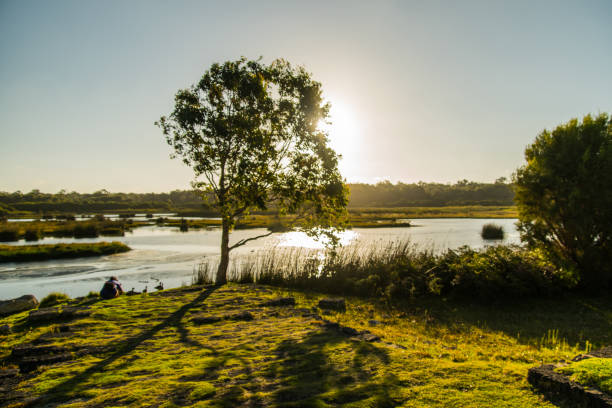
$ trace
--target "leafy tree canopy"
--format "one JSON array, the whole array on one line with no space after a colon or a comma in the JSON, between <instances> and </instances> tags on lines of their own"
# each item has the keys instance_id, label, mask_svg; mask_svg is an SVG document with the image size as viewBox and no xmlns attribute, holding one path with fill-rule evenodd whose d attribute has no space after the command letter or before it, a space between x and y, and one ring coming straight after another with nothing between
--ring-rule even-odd
<instances>
[{"instance_id":1,"label":"leafy tree canopy","mask_svg":"<svg viewBox=\"0 0 612 408\"><path fill-rule=\"evenodd\" d=\"M310 231L323 231L314 227L337 227L344 216L347 202L347 189L338 170L338 156L328 145L327 135L320 129L320 123L328 118L329 105L323 102L321 87L302 67L293 67L285 60L276 60L269 65L243 59L212 65L197 84L176 94L174 111L167 117L162 117L157 124L162 129L167 141L174 148L175 156L194 169L197 181L193 184L204 191L203 197L214 196L212 205L218 209L222 217L221 259L216 283L225 283L230 250L247 242L243 240L229 247L229 232L238 218L255 209L264 210L271 204L282 213L300 213L303 224Z\"/></svg>"},{"instance_id":2,"label":"leafy tree canopy","mask_svg":"<svg viewBox=\"0 0 612 408\"><path fill-rule=\"evenodd\" d=\"M540 248L558 265L575 272L582 285L592 287L612 286L612 121L606 113L594 117L588 115L580 122L575 118L551 131L546 130L538 135L534 143L526 148L525 155L527 164L516 171L515 180L516 200L519 212L519 229L524 240L531 246Z\"/></svg>"}]
</instances>

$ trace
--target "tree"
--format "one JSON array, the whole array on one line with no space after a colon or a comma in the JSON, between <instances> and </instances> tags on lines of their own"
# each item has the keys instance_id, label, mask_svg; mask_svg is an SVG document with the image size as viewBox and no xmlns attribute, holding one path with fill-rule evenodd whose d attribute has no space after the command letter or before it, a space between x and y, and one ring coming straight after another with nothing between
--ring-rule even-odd
<instances>
[{"instance_id":1,"label":"tree","mask_svg":"<svg viewBox=\"0 0 612 408\"><path fill-rule=\"evenodd\" d=\"M533 247L540 248L556 264L570 271L574 271L582 286L593 288L612 285L612 121L606 113L594 117L587 114L580 123L576 118L557 127L551 132L544 130L525 151L526 165L518 169L514 176L516 194L515 198L519 212L519 229L523 240Z\"/></svg>"},{"instance_id":2,"label":"tree","mask_svg":"<svg viewBox=\"0 0 612 408\"><path fill-rule=\"evenodd\" d=\"M221 256L216 278L217 285L226 283L230 251L252 240L272 234L270 233L242 240L229 246L229 234L237 220L252 211L273 208L280 214L299 214L302 228L314 235L338 226L345 216L348 191L338 170L338 156L328 145L327 135L320 129L320 124L328 118L329 105L323 102L321 87L302 66L295 68L283 60L277 60L268 65L244 59L211 65L196 85L176 92L174 112L155 123L163 130L167 141L174 149L174 157L179 157L194 170L196 178L194 186L201 189L203 198L214 197L210 204L220 212L222 220Z\"/></svg>"}]
</instances>

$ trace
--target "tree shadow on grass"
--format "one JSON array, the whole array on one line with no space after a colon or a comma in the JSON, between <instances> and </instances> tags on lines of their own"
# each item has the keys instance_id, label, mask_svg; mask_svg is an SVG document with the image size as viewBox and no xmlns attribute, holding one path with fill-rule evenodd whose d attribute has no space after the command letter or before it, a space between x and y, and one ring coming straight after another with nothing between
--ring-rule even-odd
<instances>
[{"instance_id":1,"label":"tree shadow on grass","mask_svg":"<svg viewBox=\"0 0 612 408\"><path fill-rule=\"evenodd\" d=\"M25 404L24 407L35 407L52 402L59 402L64 401L72 397L71 395L78 386L86 381L94 374L103 370L111 364L135 350L139 345L145 341L150 339L163 329L174 326L178 329L181 339L189 344L193 342L188 336L187 330L182 325L181 321L187 312L210 296L218 287L212 286L203 291L192 301L182 306L161 322L133 337L126 339L110 356L88 368L84 371L51 388L38 398Z\"/></svg>"},{"instance_id":2,"label":"tree shadow on grass","mask_svg":"<svg viewBox=\"0 0 612 408\"><path fill-rule=\"evenodd\" d=\"M497 304L483 304L452 301L444 301L440 299L430 299L419 302L419 308L416 313L413 306L408 304L400 305L397 309L406 311L410 314L424 314L429 319L428 326L433 329L448 329L459 332L469 330L474 327L497 332L501 332L516 339L519 343L538 346L555 346L557 341L566 341L568 345L573 346L577 344L581 347L585 347L587 339L595 348L612 344L612 299L601 297L588 297L577 295L568 296L560 298L522 299L511 301L504 301Z\"/></svg>"},{"instance_id":3,"label":"tree shadow on grass","mask_svg":"<svg viewBox=\"0 0 612 408\"><path fill-rule=\"evenodd\" d=\"M270 367L267 374L270 379L278 381L279 388L271 394L273 405L284 407L313 407L361 402L378 407L393 407L399 405L399 401L393 398L394 390L398 385L397 379L391 374L384 376L376 375L389 363L390 359L386 350L371 343L356 342L333 330L326 330L322 332L316 332L300 340L285 340L276 349L277 360ZM348 353L353 352L352 358L338 359L338 353Z\"/></svg>"}]
</instances>

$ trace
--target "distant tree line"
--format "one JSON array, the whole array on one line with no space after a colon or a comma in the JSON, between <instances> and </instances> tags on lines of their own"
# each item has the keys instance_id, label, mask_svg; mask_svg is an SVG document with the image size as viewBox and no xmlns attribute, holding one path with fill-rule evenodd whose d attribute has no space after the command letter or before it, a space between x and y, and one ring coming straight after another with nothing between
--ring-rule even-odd
<instances>
[{"instance_id":1,"label":"distant tree line","mask_svg":"<svg viewBox=\"0 0 612 408\"><path fill-rule=\"evenodd\" d=\"M64 190L57 193L44 193L38 190L33 190L27 193L20 192L0 192L0 215L8 215L15 212L50 213L94 213L104 211L127 211L131 210L150 211L171 211L186 210L212 214L212 209L204 203L199 192L191 190L175 190L168 193L112 193L105 190L101 190L91 193L68 192ZM422 182L409 184L400 182L396 184L386 181L375 184L354 183L349 185L350 192L349 207L401 207L424 206L477 205L491 206L504 205L513 205L514 192L512 187L503 177L492 183L479 183L462 180L454 184L426 183Z\"/></svg>"},{"instance_id":2,"label":"distant tree line","mask_svg":"<svg viewBox=\"0 0 612 408\"><path fill-rule=\"evenodd\" d=\"M126 211L131 210L152 211L172 211L178 209L206 210L201 197L196 191L188 190L184 191L178 190L167 193L112 193L105 190L101 190L91 193L66 192L64 189L57 193L43 193L38 190L33 190L27 193L17 191L12 193L0 192L0 214L8 214L15 212L52 213L56 212L83 213L94 213L104 211Z\"/></svg>"},{"instance_id":3,"label":"distant tree line","mask_svg":"<svg viewBox=\"0 0 612 408\"><path fill-rule=\"evenodd\" d=\"M350 184L350 192L349 207L398 207L431 206L474 205L496 206L501 205L513 205L514 193L512 185L507 183L506 178L498 178L495 183L479 183L462 180L454 184L428 183L421 182L408 184L399 182L396 184L386 181L375 184Z\"/></svg>"}]
</instances>

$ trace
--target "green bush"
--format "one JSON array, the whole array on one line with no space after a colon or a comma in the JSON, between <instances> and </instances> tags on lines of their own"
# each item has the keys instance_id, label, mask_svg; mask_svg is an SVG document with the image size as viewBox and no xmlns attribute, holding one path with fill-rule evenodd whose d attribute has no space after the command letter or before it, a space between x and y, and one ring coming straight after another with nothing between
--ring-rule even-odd
<instances>
[{"instance_id":1,"label":"green bush","mask_svg":"<svg viewBox=\"0 0 612 408\"><path fill-rule=\"evenodd\" d=\"M26 229L24 237L26 241L38 241L42 236L42 232L38 229Z\"/></svg>"},{"instance_id":2,"label":"green bush","mask_svg":"<svg viewBox=\"0 0 612 408\"><path fill-rule=\"evenodd\" d=\"M67 295L63 293L56 292L52 292L41 300L39 307L41 308L53 306L66 301L70 299L71 298Z\"/></svg>"},{"instance_id":3,"label":"green bush","mask_svg":"<svg viewBox=\"0 0 612 408\"><path fill-rule=\"evenodd\" d=\"M488 240L500 240L504 238L504 230L502 226L491 223L486 223L488 224L483 225L481 233L481 238Z\"/></svg>"},{"instance_id":4,"label":"green bush","mask_svg":"<svg viewBox=\"0 0 612 408\"><path fill-rule=\"evenodd\" d=\"M439 280L441 294L461 298L474 298L486 301L492 301L496 299L548 295L555 293L565 286L562 278L556 274L556 269L535 252L529 251L517 246L504 246L500 245L480 250L475 250L469 247L465 246L455 250L449 250L437 259L435 275Z\"/></svg>"},{"instance_id":5,"label":"green bush","mask_svg":"<svg viewBox=\"0 0 612 408\"><path fill-rule=\"evenodd\" d=\"M3 223L0 227L0 242L4 242L17 241L19 240L19 229L12 223Z\"/></svg>"},{"instance_id":6,"label":"green bush","mask_svg":"<svg viewBox=\"0 0 612 408\"><path fill-rule=\"evenodd\" d=\"M187 232L189 228L187 220L186 220L183 218L182 218L180 223L180 227L179 228L181 232Z\"/></svg>"}]
</instances>

